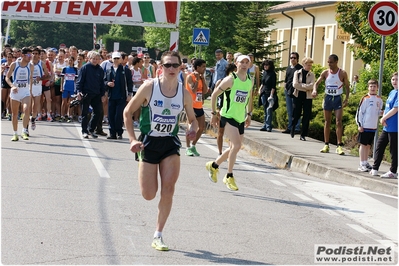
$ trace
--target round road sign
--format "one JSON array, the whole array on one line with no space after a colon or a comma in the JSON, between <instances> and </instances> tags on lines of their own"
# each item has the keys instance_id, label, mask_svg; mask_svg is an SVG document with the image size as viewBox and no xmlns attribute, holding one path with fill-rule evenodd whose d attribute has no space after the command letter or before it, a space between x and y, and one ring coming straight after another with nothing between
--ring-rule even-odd
<instances>
[{"instance_id":1,"label":"round road sign","mask_svg":"<svg viewBox=\"0 0 399 266\"><path fill-rule=\"evenodd\" d=\"M374 32L381 35L386 36L391 35L398 31L398 6L392 2L377 2L370 10L368 16L369 23Z\"/></svg>"}]
</instances>

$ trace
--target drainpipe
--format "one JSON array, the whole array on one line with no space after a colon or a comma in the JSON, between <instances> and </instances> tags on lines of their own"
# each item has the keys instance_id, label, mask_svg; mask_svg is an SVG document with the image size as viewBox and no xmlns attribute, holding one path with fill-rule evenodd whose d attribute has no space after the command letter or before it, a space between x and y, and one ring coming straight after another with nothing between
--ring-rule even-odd
<instances>
[{"instance_id":1,"label":"drainpipe","mask_svg":"<svg viewBox=\"0 0 399 266\"><path fill-rule=\"evenodd\" d=\"M292 37L293 29L293 18L284 13L284 11L282 11L282 15L283 15L290 19L291 21L290 37L289 48L289 56L291 53ZM287 65L289 66L290 64L290 60L288 57L288 61Z\"/></svg>"},{"instance_id":2,"label":"drainpipe","mask_svg":"<svg viewBox=\"0 0 399 266\"><path fill-rule=\"evenodd\" d=\"M311 47L310 56L312 59L313 49L314 38L315 24L315 16L310 13L306 10L305 11L305 7L303 7L303 11L312 17L312 36Z\"/></svg>"}]
</instances>

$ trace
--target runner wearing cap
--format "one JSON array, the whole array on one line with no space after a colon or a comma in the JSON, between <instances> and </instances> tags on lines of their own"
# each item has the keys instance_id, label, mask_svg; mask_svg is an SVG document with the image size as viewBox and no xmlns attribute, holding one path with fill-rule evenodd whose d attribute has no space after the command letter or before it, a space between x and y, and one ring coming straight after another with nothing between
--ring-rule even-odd
<instances>
[{"instance_id":1,"label":"runner wearing cap","mask_svg":"<svg viewBox=\"0 0 399 266\"><path fill-rule=\"evenodd\" d=\"M224 127L226 136L230 139L229 147L214 161L206 162L206 168L209 172L209 177L211 181L216 183L220 164L228 159L228 169L227 173L223 179L223 181L230 190L238 190L233 174L233 169L236 159L237 154L241 148L243 139L244 128L250 125L253 106L252 105L252 92L253 82L247 72L251 59L246 55L239 55L236 60L237 70L227 77L223 79L221 83L216 87L211 97L212 119L210 125ZM216 110L216 105L217 97L224 92L225 94L223 106L220 113L221 117L219 126Z\"/></svg>"}]
</instances>

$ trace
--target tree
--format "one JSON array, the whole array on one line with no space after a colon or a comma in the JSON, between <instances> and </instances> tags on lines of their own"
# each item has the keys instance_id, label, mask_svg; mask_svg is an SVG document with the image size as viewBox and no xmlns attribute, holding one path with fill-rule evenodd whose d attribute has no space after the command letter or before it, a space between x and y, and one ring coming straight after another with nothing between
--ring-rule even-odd
<instances>
[{"instance_id":1,"label":"tree","mask_svg":"<svg viewBox=\"0 0 399 266\"><path fill-rule=\"evenodd\" d=\"M73 45L80 49L84 49L89 50L93 49L93 24L87 23L75 23L59 22L39 21L17 20L11 21L10 31L10 35L15 41L14 47L35 46L41 45L43 48L52 47L58 47L60 43L65 43L68 47ZM97 36L107 32L110 26L110 25L97 24Z\"/></svg>"},{"instance_id":2,"label":"tree","mask_svg":"<svg viewBox=\"0 0 399 266\"><path fill-rule=\"evenodd\" d=\"M361 59L366 63L370 63L376 61L380 58L381 42L381 36L375 33L369 25L368 17L368 13L371 8L376 2L338 2L336 10L337 14L336 19L342 29L351 34L355 42L354 44L348 44L349 49L354 52L355 59ZM398 33L386 37L385 50L385 58L388 60L397 60L398 56Z\"/></svg>"},{"instance_id":3,"label":"tree","mask_svg":"<svg viewBox=\"0 0 399 266\"><path fill-rule=\"evenodd\" d=\"M143 39L143 36L144 28L140 26L120 25L116 24L112 24L109 30L109 34L112 36L119 37L127 37L133 41L139 41Z\"/></svg>"},{"instance_id":4,"label":"tree","mask_svg":"<svg viewBox=\"0 0 399 266\"><path fill-rule=\"evenodd\" d=\"M260 59L267 58L271 55L279 53L279 49L280 43L274 43L267 40L273 30L264 30L275 24L275 21L267 16L266 15L270 6L270 2L249 2L244 11L238 14L237 20L235 24L236 31L236 35L234 35L234 39L239 48L238 51L244 54L250 53L254 54L255 59L260 58Z\"/></svg>"}]
</instances>

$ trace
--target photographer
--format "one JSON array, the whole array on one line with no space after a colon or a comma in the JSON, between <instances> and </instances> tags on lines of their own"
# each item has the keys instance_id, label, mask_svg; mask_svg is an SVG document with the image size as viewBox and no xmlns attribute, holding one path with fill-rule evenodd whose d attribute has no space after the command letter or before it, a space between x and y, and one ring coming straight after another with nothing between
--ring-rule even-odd
<instances>
[{"instance_id":1,"label":"photographer","mask_svg":"<svg viewBox=\"0 0 399 266\"><path fill-rule=\"evenodd\" d=\"M122 65L122 60L120 52L112 52L113 65L106 70L105 81L106 88L108 92L109 101L108 102L108 114L110 135L106 139L122 139L123 127L123 111L126 105L126 101L130 101L133 94L133 87L132 74L130 70L126 67Z\"/></svg>"},{"instance_id":2,"label":"photographer","mask_svg":"<svg viewBox=\"0 0 399 266\"><path fill-rule=\"evenodd\" d=\"M87 139L89 134L94 138L98 138L98 135L94 133L94 128L95 129L98 123L101 118L102 110L102 103L105 99L104 71L99 64L101 58L99 53L94 51L89 51L88 56L89 62L87 63L80 69L76 85L76 89L78 96L78 100L82 102L82 137ZM88 113L90 104L93 109L93 114L89 122L88 119ZM85 97L82 101L82 95L85 95Z\"/></svg>"}]
</instances>

